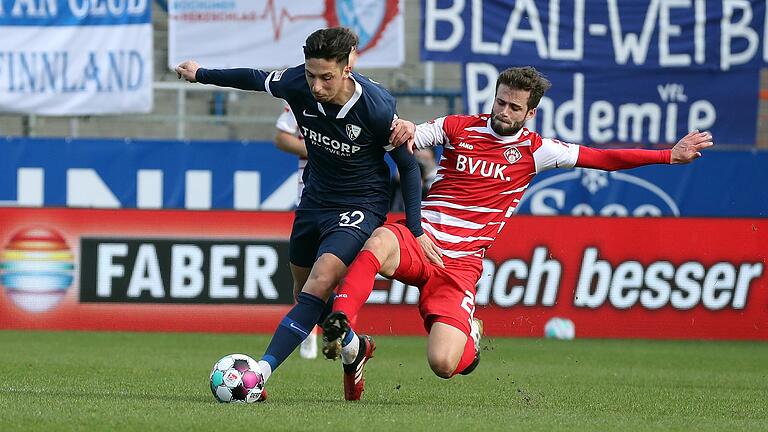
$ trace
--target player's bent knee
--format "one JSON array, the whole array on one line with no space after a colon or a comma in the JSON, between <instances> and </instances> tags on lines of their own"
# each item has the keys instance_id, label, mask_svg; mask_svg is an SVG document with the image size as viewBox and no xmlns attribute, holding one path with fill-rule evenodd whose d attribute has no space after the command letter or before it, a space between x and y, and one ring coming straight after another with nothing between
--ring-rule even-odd
<instances>
[{"instance_id":1,"label":"player's bent knee","mask_svg":"<svg viewBox=\"0 0 768 432\"><path fill-rule=\"evenodd\" d=\"M452 377L456 366L458 362L453 359L448 355L437 355L429 358L430 367L435 374L436 375L441 378L447 379Z\"/></svg>"},{"instance_id":2,"label":"player's bent knee","mask_svg":"<svg viewBox=\"0 0 768 432\"><path fill-rule=\"evenodd\" d=\"M394 273L399 263L399 245L398 240L394 233L388 229L383 227L378 227L364 245L363 249L373 253L379 262L380 266L379 273L388 277Z\"/></svg>"},{"instance_id":3,"label":"player's bent knee","mask_svg":"<svg viewBox=\"0 0 768 432\"><path fill-rule=\"evenodd\" d=\"M378 255L386 255L391 247L391 237L395 236L389 229L380 227L375 230L371 236L366 242L363 249L369 250Z\"/></svg>"},{"instance_id":4,"label":"player's bent knee","mask_svg":"<svg viewBox=\"0 0 768 432\"><path fill-rule=\"evenodd\" d=\"M327 298L338 283L337 279L330 275L325 275L322 274L318 275L314 275L309 278L301 290L302 292L306 292L320 298Z\"/></svg>"}]
</instances>

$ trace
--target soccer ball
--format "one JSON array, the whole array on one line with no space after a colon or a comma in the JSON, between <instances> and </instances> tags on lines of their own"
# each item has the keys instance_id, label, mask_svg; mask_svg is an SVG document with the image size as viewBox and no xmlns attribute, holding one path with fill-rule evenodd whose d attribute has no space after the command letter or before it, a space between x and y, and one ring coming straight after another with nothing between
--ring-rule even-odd
<instances>
[{"instance_id":1,"label":"soccer ball","mask_svg":"<svg viewBox=\"0 0 768 432\"><path fill-rule=\"evenodd\" d=\"M257 362L252 358L243 354L231 354L224 357L215 363L210 374L210 388L216 400L222 403L237 402L252 403L258 401L264 388L264 382L261 370Z\"/></svg>"}]
</instances>

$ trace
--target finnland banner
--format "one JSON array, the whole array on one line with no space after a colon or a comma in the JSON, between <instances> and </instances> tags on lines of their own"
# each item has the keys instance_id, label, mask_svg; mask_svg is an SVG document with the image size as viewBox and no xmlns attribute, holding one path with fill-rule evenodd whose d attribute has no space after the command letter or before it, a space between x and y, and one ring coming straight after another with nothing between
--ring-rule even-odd
<instances>
[{"instance_id":1,"label":"finnland banner","mask_svg":"<svg viewBox=\"0 0 768 432\"><path fill-rule=\"evenodd\" d=\"M151 5L150 0L127 0L118 2L32 1L0 0L0 112L7 112L57 116L110 114L132 112L148 112L152 110L153 55Z\"/></svg>"}]
</instances>

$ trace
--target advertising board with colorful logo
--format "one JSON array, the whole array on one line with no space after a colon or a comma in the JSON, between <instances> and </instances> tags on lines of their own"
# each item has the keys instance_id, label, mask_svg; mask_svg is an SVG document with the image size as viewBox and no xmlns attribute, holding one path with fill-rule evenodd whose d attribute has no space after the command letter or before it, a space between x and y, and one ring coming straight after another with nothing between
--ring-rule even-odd
<instances>
[{"instance_id":1,"label":"advertising board with colorful logo","mask_svg":"<svg viewBox=\"0 0 768 432\"><path fill-rule=\"evenodd\" d=\"M73 329L142 331L271 332L294 301L286 245L293 218L289 212L273 212L26 209L0 208L0 284L0 329ZM486 256L473 300L489 336L528 336L705 339L768 339L768 249L768 223L765 219L546 217L515 216ZM377 334L424 334L417 307L419 290L396 281L378 280L358 320L360 330Z\"/></svg>"},{"instance_id":2,"label":"advertising board with colorful logo","mask_svg":"<svg viewBox=\"0 0 768 432\"><path fill-rule=\"evenodd\" d=\"M263 330L273 325L293 300L291 276L287 261L287 235L292 223L292 213L221 212L2 208L0 212L0 274L0 328L133 330L140 331L234 331Z\"/></svg>"}]
</instances>

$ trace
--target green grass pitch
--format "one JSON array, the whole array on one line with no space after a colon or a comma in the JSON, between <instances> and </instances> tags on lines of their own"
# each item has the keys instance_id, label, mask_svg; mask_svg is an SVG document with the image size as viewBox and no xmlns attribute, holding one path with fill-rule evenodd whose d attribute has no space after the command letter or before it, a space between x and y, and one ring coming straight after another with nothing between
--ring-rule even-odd
<instances>
[{"instance_id":1,"label":"green grass pitch","mask_svg":"<svg viewBox=\"0 0 768 432\"><path fill-rule=\"evenodd\" d=\"M481 366L471 375L442 381L431 373L425 359L425 337L378 337L376 357L367 365L367 391L360 403L343 402L340 363L323 360L303 360L294 354L269 381L269 401L262 404L218 404L208 390L208 373L213 363L224 354L242 351L257 358L268 342L267 336L242 335L0 331L0 431L67 430L143 431L162 430L206 431L235 430L270 431L415 431L686 430L697 431L768 430L768 344L755 342L701 342L614 340L551 341L536 339L485 339Z\"/></svg>"}]
</instances>

